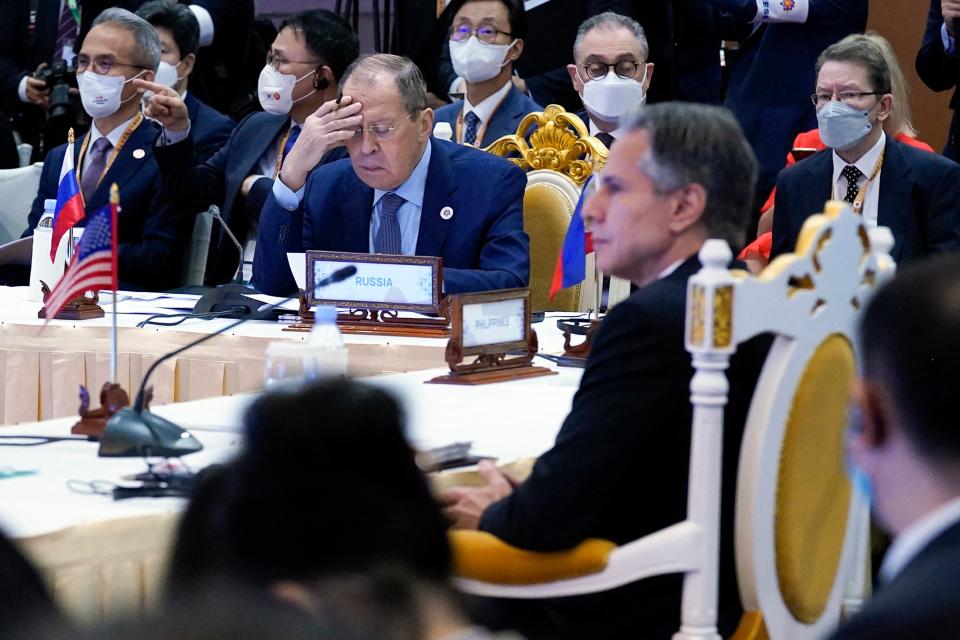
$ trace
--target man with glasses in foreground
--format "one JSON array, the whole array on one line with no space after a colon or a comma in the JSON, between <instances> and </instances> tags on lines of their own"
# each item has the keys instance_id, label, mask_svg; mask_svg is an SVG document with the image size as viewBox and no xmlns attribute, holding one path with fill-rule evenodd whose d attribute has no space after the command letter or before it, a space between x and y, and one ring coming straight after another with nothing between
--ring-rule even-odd
<instances>
[{"instance_id":1,"label":"man with glasses in foreground","mask_svg":"<svg viewBox=\"0 0 960 640\"><path fill-rule=\"evenodd\" d=\"M94 22L76 59L76 70L81 102L93 123L88 133L76 141L74 150L76 171L86 210L89 214L108 203L111 184L116 183L120 191L119 246L118 266L121 289L164 290L180 286L180 270L168 266L181 264L191 221L169 206L152 147L159 129L140 114L142 91L134 79L153 80L160 60L160 45L156 30L146 21L125 9L113 8L104 11ZM67 145L61 145L47 153L37 195L30 212L25 236L31 235L44 211L44 200L57 198L60 174Z\"/></svg>"},{"instance_id":2,"label":"man with glasses in foreground","mask_svg":"<svg viewBox=\"0 0 960 640\"><path fill-rule=\"evenodd\" d=\"M598 137L609 149L620 134L618 121L621 116L646 101L646 93L653 75L654 64L647 62L649 46L641 25L631 18L611 12L605 12L585 20L579 28L573 50L575 63L566 66L573 85L580 96L586 110L577 115L588 121L590 134Z\"/></svg>"},{"instance_id":3,"label":"man with glasses in foreground","mask_svg":"<svg viewBox=\"0 0 960 640\"><path fill-rule=\"evenodd\" d=\"M689 394L693 367L683 339L688 279L700 269L698 252L707 238L721 238L736 246L744 239L757 169L756 160L735 118L724 108L669 101L640 109L623 118L623 136L612 149L596 190L584 202L583 214L592 231L599 270L631 281L639 290L608 313L594 339L576 397L551 449L538 459L529 478L519 484L488 462L479 467L489 486L453 489L441 496L447 517L454 527L486 531L519 548L540 551L567 550L588 538L603 538L621 545L685 520L692 416ZM528 639L668 638L679 629L682 574L651 578L600 594L539 601L493 601L482 622L516 628ZM721 637L730 637L740 616L733 553L733 515L737 463L744 421L767 341L762 338L739 347L729 369L730 395L724 422L722 519L718 614Z\"/></svg>"},{"instance_id":4,"label":"man with glasses in foreground","mask_svg":"<svg viewBox=\"0 0 960 640\"><path fill-rule=\"evenodd\" d=\"M884 226L891 228L895 241L891 256L900 263L960 247L960 166L945 158L910 147L887 137L883 131L883 122L889 117L893 101L889 68L878 46L865 39L840 41L824 50L817 62L816 92L810 97L816 107L820 135L828 149L783 170L778 177L774 211L771 259L780 254L793 251L802 226L807 217L822 210L827 199L845 200L863 218L867 227Z\"/></svg>"},{"instance_id":5,"label":"man with glasses in foreground","mask_svg":"<svg viewBox=\"0 0 960 640\"><path fill-rule=\"evenodd\" d=\"M479 147L486 147L501 137L514 134L521 120L529 113L542 110L540 106L515 87L511 79L514 63L521 55L527 28L523 5L520 0L459 0L460 7L454 17L449 38L451 61L458 76L464 79L465 98L436 109L436 121L449 123L454 130L454 141Z\"/></svg>"},{"instance_id":6,"label":"man with glasses in foreground","mask_svg":"<svg viewBox=\"0 0 960 640\"><path fill-rule=\"evenodd\" d=\"M288 295L297 289L285 254L313 250L432 256L442 256L444 289L447 294L527 286L529 275L529 240L523 229L522 201L527 177L518 167L506 160L469 147L431 138L435 114L426 105L426 85L418 68L407 58L386 54L364 55L347 69L340 84L341 95L308 118L301 136L285 161L262 212L254 264L254 284L263 294ZM329 146L345 142L351 159L314 168Z\"/></svg>"},{"instance_id":7,"label":"man with glasses in foreground","mask_svg":"<svg viewBox=\"0 0 960 640\"><path fill-rule=\"evenodd\" d=\"M216 203L228 226L241 243L255 234L261 210L284 159L296 142L308 117L337 96L337 84L346 67L355 60L359 51L359 40L348 24L333 13L325 10L309 10L289 16L281 24L259 79L258 96L265 111L252 114L240 122L225 145L207 161L194 167L194 143L190 134L193 127L185 102L175 90L155 83L138 82L139 86L157 93L149 101L145 114L161 123L164 132L157 140L155 153L169 191L172 207L188 214L196 214ZM212 232L205 283L212 285L228 282L236 273L241 257L225 232L216 224ZM316 161L321 164L347 157L341 140L335 140ZM353 115L352 108L347 107L342 114Z\"/></svg>"}]
</instances>

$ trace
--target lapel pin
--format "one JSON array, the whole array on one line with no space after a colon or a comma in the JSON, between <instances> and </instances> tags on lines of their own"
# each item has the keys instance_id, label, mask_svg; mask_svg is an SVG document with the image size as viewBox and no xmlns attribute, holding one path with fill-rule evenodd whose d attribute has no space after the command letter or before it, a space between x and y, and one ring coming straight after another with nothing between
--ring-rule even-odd
<instances>
[{"instance_id":1,"label":"lapel pin","mask_svg":"<svg viewBox=\"0 0 960 640\"><path fill-rule=\"evenodd\" d=\"M450 206L446 206L441 209L440 213L440 217L444 220L450 220L453 216L453 210Z\"/></svg>"},{"instance_id":2,"label":"lapel pin","mask_svg":"<svg viewBox=\"0 0 960 640\"><path fill-rule=\"evenodd\" d=\"M132 154L133 158L138 159L143 159L147 153L142 149L139 148L134 150Z\"/></svg>"}]
</instances>

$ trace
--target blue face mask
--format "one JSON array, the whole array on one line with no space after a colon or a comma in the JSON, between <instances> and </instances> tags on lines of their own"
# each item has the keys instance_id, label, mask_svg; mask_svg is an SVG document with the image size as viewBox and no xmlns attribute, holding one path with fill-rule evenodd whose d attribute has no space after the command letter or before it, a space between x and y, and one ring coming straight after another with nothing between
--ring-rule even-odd
<instances>
[{"instance_id":1,"label":"blue face mask","mask_svg":"<svg viewBox=\"0 0 960 640\"><path fill-rule=\"evenodd\" d=\"M874 493L871 478L859 466L854 463L849 454L849 447L845 445L844 454L844 463L846 472L855 491L859 493L868 505L874 502ZM850 420L846 436L848 445L849 440L862 432L862 416L860 410L855 405L851 405L848 410Z\"/></svg>"},{"instance_id":2,"label":"blue face mask","mask_svg":"<svg viewBox=\"0 0 960 640\"><path fill-rule=\"evenodd\" d=\"M866 137L874 126L869 120L869 111L858 110L839 101L831 101L817 111L818 128L821 139L827 147L841 151L852 148Z\"/></svg>"}]
</instances>

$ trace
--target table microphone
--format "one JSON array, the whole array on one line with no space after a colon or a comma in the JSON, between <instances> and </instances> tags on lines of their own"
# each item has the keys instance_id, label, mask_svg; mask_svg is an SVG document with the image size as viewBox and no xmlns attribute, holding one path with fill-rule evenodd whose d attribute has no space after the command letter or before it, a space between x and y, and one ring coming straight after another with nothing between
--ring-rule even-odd
<instances>
[{"instance_id":1,"label":"table microphone","mask_svg":"<svg viewBox=\"0 0 960 640\"><path fill-rule=\"evenodd\" d=\"M243 262L244 252L241 244L222 217L219 206L211 204L207 211L222 228L238 252L239 264L231 283L220 286L203 288L204 293L194 306L193 313L198 315L205 314L220 313L221 317L238 318L245 317L255 313L261 307L260 303L247 295L253 291L242 283Z\"/></svg>"},{"instance_id":2,"label":"table microphone","mask_svg":"<svg viewBox=\"0 0 960 640\"><path fill-rule=\"evenodd\" d=\"M296 297L292 296L273 304L266 306L256 313L246 316L214 332L205 335L160 357L148 369L143 378L132 407L124 407L110 418L100 439L99 457L159 456L164 457L179 457L202 450L203 446L192 434L171 422L152 413L144 407L146 385L154 370L165 361L236 327L248 320L265 318L273 311ZM315 290L343 281L356 273L357 269L353 264L338 270L315 284Z\"/></svg>"}]
</instances>

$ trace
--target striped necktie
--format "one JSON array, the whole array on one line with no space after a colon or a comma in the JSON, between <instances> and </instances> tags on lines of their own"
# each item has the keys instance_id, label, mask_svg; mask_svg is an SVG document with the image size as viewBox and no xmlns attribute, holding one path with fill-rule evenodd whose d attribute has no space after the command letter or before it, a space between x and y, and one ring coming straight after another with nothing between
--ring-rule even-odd
<instances>
[{"instance_id":1,"label":"striped necktie","mask_svg":"<svg viewBox=\"0 0 960 640\"><path fill-rule=\"evenodd\" d=\"M58 23L58 27L55 50L54 61L61 59L63 55L64 48L68 46L72 48L76 40L78 33L78 26L76 21L67 1L63 0L63 4Z\"/></svg>"}]
</instances>

